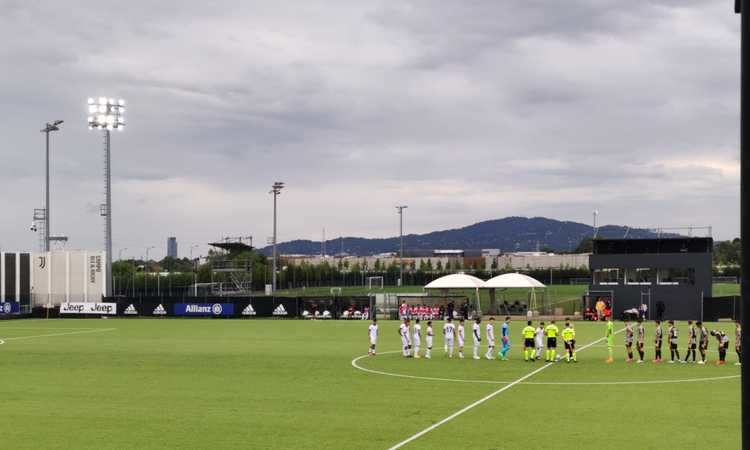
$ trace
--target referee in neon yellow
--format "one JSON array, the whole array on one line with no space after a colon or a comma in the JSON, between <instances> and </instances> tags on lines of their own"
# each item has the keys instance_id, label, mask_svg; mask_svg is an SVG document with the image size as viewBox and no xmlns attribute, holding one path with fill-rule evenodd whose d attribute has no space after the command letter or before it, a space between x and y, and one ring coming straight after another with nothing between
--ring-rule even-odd
<instances>
[{"instance_id":1,"label":"referee in neon yellow","mask_svg":"<svg viewBox=\"0 0 750 450\"><path fill-rule=\"evenodd\" d=\"M609 357L606 361L606 363L610 364L614 362L613 356L614 336L614 324L612 320L612 316L611 315L607 318L606 333L608 352Z\"/></svg>"},{"instance_id":2,"label":"referee in neon yellow","mask_svg":"<svg viewBox=\"0 0 750 450\"><path fill-rule=\"evenodd\" d=\"M570 321L566 321L566 326L563 330L561 334L565 345L566 353L566 362L571 362L569 361L577 362L577 358L575 350L575 330L571 325Z\"/></svg>"},{"instance_id":3,"label":"referee in neon yellow","mask_svg":"<svg viewBox=\"0 0 750 450\"><path fill-rule=\"evenodd\" d=\"M522 334L524 338L524 360L528 362L530 359L533 363L535 360L535 355L534 341L535 329L532 325L532 321L528 321L526 327L522 330Z\"/></svg>"},{"instance_id":4,"label":"referee in neon yellow","mask_svg":"<svg viewBox=\"0 0 750 450\"><path fill-rule=\"evenodd\" d=\"M551 320L549 324L545 327L545 334L547 338L547 345L546 362L554 362L556 357L557 337L559 333L559 328L555 325L555 321Z\"/></svg>"}]
</instances>

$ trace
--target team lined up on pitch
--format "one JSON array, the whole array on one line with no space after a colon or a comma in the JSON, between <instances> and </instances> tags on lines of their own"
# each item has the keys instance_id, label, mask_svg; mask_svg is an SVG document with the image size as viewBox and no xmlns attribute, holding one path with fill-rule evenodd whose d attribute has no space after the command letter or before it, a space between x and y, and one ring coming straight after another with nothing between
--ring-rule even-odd
<instances>
[{"instance_id":1,"label":"team lined up on pitch","mask_svg":"<svg viewBox=\"0 0 750 450\"><path fill-rule=\"evenodd\" d=\"M564 357L566 362L577 362L576 345L576 331L571 321L566 319L565 326L561 332L553 319L547 324L540 322L534 327L532 321L528 321L522 332L524 343L524 361L531 362L540 360L546 339L545 362L559 362L564 355L557 355L557 344L558 334L562 339L565 348ZM670 352L670 363L681 363L696 362L696 348L700 353L701 359L696 363L705 365L711 335L717 340L719 358L715 364L720 365L726 364L726 356L731 339L722 331L707 329L703 323L688 321L688 337L687 352L684 359L680 359L678 344L679 339L677 326L671 319L668 323L667 336ZM510 317L506 317L500 328L500 335L497 343L501 346L496 355L495 319L491 316L482 333L481 318L475 318L472 325L473 359L482 359L479 355L484 334L487 348L483 358L490 360L494 359L507 360L511 348L510 329ZM627 357L626 362L644 363L645 356L646 331L642 320L638 318L635 330L631 321L625 320L624 334ZM420 358L423 334L420 319L416 318L412 326L410 318L404 318L398 330L402 343L402 356L408 358ZM459 359L464 359L465 333L465 320L460 318L457 327L449 317L443 326L442 334L445 354L452 359L456 348ZM656 321L654 335L654 363L662 363L663 328L660 321ZM615 362L613 357L615 329L611 317L607 320L605 337L607 341L608 353L607 363ZM430 359L432 355L434 336L432 320L427 320L424 337L426 346L424 357ZM375 356L378 336L377 318L373 320L368 329L369 345L368 355ZM741 323L735 322L735 349L738 359L737 365L741 365ZM634 360L633 345L635 342L638 359Z\"/></svg>"}]
</instances>

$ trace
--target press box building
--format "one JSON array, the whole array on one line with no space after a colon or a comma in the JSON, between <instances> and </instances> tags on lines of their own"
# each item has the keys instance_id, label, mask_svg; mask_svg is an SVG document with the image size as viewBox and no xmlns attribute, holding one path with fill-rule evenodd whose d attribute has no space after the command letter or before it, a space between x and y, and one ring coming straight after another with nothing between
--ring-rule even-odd
<instances>
[{"instance_id":1,"label":"press box building","mask_svg":"<svg viewBox=\"0 0 750 450\"><path fill-rule=\"evenodd\" d=\"M661 310L663 320L696 320L701 318L703 298L712 296L712 262L713 238L676 237L652 239L596 239L589 261L592 278L587 304L592 308L599 297L611 302L615 319L619 319L623 312L645 304L648 309L647 319L656 320Z\"/></svg>"}]
</instances>

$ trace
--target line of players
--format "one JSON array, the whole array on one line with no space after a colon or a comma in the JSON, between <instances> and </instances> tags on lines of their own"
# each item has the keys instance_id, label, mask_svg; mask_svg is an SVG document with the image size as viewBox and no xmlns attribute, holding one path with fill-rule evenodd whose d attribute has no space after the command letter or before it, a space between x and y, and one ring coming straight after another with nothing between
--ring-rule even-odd
<instances>
[{"instance_id":1,"label":"line of players","mask_svg":"<svg viewBox=\"0 0 750 450\"><path fill-rule=\"evenodd\" d=\"M680 359L678 346L679 340L679 333L674 321L670 319L668 323L667 336L670 352L670 359L667 363L688 363L692 355L692 362L696 363L696 348L700 351L701 359L697 364L706 364L706 354L708 350L710 335L717 339L719 358L716 362L717 365L725 365L727 352L731 341L724 331L708 330L701 321L688 321L688 342L686 354L684 360ZM626 362L633 362L633 343L635 342L639 358L636 363L644 363L645 329L642 319L638 319L635 333L631 321L625 320L625 345L627 353ZM654 346L655 356L652 362L661 364L662 360L663 328L660 321L655 321ZM614 324L609 317L607 324L607 336L609 357L605 362L610 363L614 362L613 351ZM739 359L735 365L741 365L741 336L742 332L740 323L738 320L735 324L735 350Z\"/></svg>"},{"instance_id":2,"label":"line of players","mask_svg":"<svg viewBox=\"0 0 750 450\"><path fill-rule=\"evenodd\" d=\"M546 362L560 361L557 355L557 337L561 334L566 349L565 357L567 362L577 362L577 355L575 349L575 330L569 320L561 333L553 319L546 327L543 321L535 328L529 320L522 333L524 338L524 361L540 360L545 336L547 341ZM402 341L402 357L421 358L422 328L419 318L415 319L413 327L409 318L405 318L399 328L399 335ZM443 326L444 349L449 358L453 357L456 346L459 359L464 359L465 333L465 320L460 318L457 327L449 317ZM498 359L506 361L511 347L510 334L510 317L506 317L500 328ZM488 346L484 356L488 360L495 359L495 318L491 317L485 327L484 334ZM481 319L477 317L472 325L473 359L478 360L482 341ZM431 358L434 340L434 332L431 319L426 324L424 339L426 346L424 357ZM368 353L371 357L376 354L377 334L377 321L374 319L368 330L370 345Z\"/></svg>"},{"instance_id":3,"label":"line of players","mask_svg":"<svg viewBox=\"0 0 750 450\"><path fill-rule=\"evenodd\" d=\"M701 321L688 321L688 345L684 360L680 358L678 346L679 334L674 321L670 320L668 324L667 335L670 351L670 359L667 363L688 363L692 355L692 362L696 362L696 348L700 351L701 359L697 364L705 364L710 335L717 340L719 356L716 365L726 365L726 354L729 348L730 338L722 331L708 330ZM560 332L553 319L548 325L541 321L535 329L530 320L522 332L524 340L524 361L540 360L545 336L547 347L545 362L555 362L559 360L556 353L557 337ZM402 356L420 358L420 353L422 338L422 327L418 318L410 330L410 318L405 318L399 328L399 335L402 341ZM637 363L644 363L646 334L643 319L638 319L635 332L631 321L625 320L625 345L627 353L626 362L634 362L633 345L635 343L639 357ZM449 358L453 357L456 340L458 345L458 357L464 359L465 331L465 321L460 319L457 327L449 317L443 327L444 349ZM578 362L575 347L575 330L570 321L566 320L566 325L561 334L565 348L566 362ZM510 347L510 317L506 317L502 325L499 342L501 346L497 356L501 360L507 360ZM654 333L654 363L662 363L663 329L660 321L656 321ZM494 320L491 316L485 328L485 335L487 344L486 359L494 359L495 341ZM482 340L481 319L477 317L472 325L473 359L480 359L479 352ZM614 362L613 354L614 344L614 324L610 316L607 322L606 336L609 355L606 363ZM427 320L425 339L426 346L425 358L431 358L434 339L433 321ZM368 328L370 344L368 355L375 356L378 331L376 318ZM738 358L737 366L741 365L741 326L739 320L735 324L735 348Z\"/></svg>"}]
</instances>

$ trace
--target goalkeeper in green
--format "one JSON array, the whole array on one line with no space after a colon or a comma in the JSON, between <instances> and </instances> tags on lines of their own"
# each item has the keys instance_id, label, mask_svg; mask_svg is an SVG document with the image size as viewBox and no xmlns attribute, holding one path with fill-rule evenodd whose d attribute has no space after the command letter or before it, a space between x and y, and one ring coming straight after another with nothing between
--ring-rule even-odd
<instances>
[{"instance_id":1,"label":"goalkeeper in green","mask_svg":"<svg viewBox=\"0 0 750 450\"><path fill-rule=\"evenodd\" d=\"M611 315L607 318L606 333L606 337L607 341L608 353L609 357L606 361L606 363L610 364L614 362L613 356L614 336L614 324Z\"/></svg>"}]
</instances>

